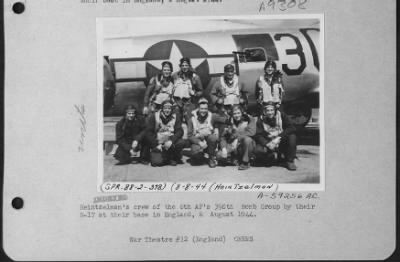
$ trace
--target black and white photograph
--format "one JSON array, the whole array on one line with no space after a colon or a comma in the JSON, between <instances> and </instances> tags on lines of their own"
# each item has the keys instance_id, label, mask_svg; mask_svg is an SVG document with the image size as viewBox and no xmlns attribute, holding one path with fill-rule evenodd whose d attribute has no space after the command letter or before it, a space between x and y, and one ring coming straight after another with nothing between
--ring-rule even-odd
<instances>
[{"instance_id":1,"label":"black and white photograph","mask_svg":"<svg viewBox=\"0 0 400 262\"><path fill-rule=\"evenodd\" d=\"M307 1L303 0L61 0L16 1L4 0L4 153L2 207L2 261L133 261L218 260L248 261L261 260L383 260L396 253L396 69L396 2L392 0Z\"/></svg>"},{"instance_id":2,"label":"black and white photograph","mask_svg":"<svg viewBox=\"0 0 400 262\"><path fill-rule=\"evenodd\" d=\"M205 181L273 183L286 184L292 183L321 186L323 169L321 165L323 158L322 123L323 53L322 39L323 35L323 16L287 16L276 18L182 18L98 19L99 47L102 63L102 107L103 153L103 182L166 181L200 182Z\"/></svg>"}]
</instances>

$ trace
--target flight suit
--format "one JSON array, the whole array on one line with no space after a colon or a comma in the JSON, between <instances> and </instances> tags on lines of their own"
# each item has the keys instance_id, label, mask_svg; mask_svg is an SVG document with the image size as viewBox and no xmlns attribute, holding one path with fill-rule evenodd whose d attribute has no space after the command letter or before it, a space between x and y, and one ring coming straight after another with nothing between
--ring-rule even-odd
<instances>
[{"instance_id":1,"label":"flight suit","mask_svg":"<svg viewBox=\"0 0 400 262\"><path fill-rule=\"evenodd\" d=\"M191 143L191 160L194 162L200 162L204 156L204 152L208 154L210 159L214 159L216 155L216 151L218 143L218 131L216 132L214 131L213 122L214 122L213 115L209 110L206 118L203 122L198 118L200 118L197 114L197 110L192 112L192 116L189 121L188 130L188 138ZM204 141L204 139L207 143L207 148L203 151L200 145L200 141Z\"/></svg>"},{"instance_id":2,"label":"flight suit","mask_svg":"<svg viewBox=\"0 0 400 262\"><path fill-rule=\"evenodd\" d=\"M151 111L149 112L153 113L161 108L160 107L160 106L163 101L171 99L174 86L172 79L164 79L162 75L157 75L159 76L153 77L150 81L150 83L145 92L144 99L144 106L145 106L149 107Z\"/></svg>"},{"instance_id":3,"label":"flight suit","mask_svg":"<svg viewBox=\"0 0 400 262\"><path fill-rule=\"evenodd\" d=\"M296 130L295 126L291 123L289 119L283 112L277 111L276 115L271 124L262 116L257 120L256 129L256 135L253 137L256 142L256 147L254 151L256 158L264 162L269 159L269 155L274 152L283 153L287 162L293 162L296 156L296 136L295 132ZM269 135L274 132L278 133L277 137L280 137L280 141L276 148L272 150L265 146L275 138Z\"/></svg>"},{"instance_id":4,"label":"flight suit","mask_svg":"<svg viewBox=\"0 0 400 262\"><path fill-rule=\"evenodd\" d=\"M182 139L183 134L182 125L179 115L173 114L168 122L164 123L160 117L161 111L157 111L148 118L147 128L145 134L146 139L151 147L151 162L152 166L161 166L168 163L171 160L179 162L182 157L182 152L183 148L187 147L187 141ZM158 145L162 145L169 140L172 142L172 146L168 149L163 147L161 151L158 149Z\"/></svg>"},{"instance_id":5,"label":"flight suit","mask_svg":"<svg viewBox=\"0 0 400 262\"><path fill-rule=\"evenodd\" d=\"M175 103L177 107L175 112L179 114L182 118L182 122L188 123L191 116L191 112L196 108L196 104L198 99L203 93L203 89L201 81L198 75L193 72L189 72L186 76L182 72L178 72L173 74L174 84L174 88L172 96Z\"/></svg>"},{"instance_id":6,"label":"flight suit","mask_svg":"<svg viewBox=\"0 0 400 262\"><path fill-rule=\"evenodd\" d=\"M124 116L116 125L116 143L119 145L114 156L121 164L125 164L131 162L131 155L130 151L132 148L132 143L135 139L138 143L138 147L135 151L140 151L140 159L148 161L149 157L149 148L148 144L144 139L145 127L146 129L144 118L140 116L136 116L132 121L127 120Z\"/></svg>"}]
</instances>

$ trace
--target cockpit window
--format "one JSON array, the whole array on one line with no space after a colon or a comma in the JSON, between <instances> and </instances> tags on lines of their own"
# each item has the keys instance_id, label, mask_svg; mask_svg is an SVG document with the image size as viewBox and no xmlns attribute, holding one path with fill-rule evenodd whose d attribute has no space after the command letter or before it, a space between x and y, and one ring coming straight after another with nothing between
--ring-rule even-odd
<instances>
[{"instance_id":1,"label":"cockpit window","mask_svg":"<svg viewBox=\"0 0 400 262\"><path fill-rule=\"evenodd\" d=\"M264 48L260 48L259 47L255 48L245 48L244 51L245 54L243 58L244 58L244 61L242 62L265 62L267 57Z\"/></svg>"}]
</instances>

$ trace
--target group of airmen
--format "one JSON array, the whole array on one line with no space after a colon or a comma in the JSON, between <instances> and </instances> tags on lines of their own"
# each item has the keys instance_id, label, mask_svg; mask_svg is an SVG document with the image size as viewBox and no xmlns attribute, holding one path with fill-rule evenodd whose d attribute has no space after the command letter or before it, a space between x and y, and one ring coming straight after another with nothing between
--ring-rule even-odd
<instances>
[{"instance_id":1,"label":"group of airmen","mask_svg":"<svg viewBox=\"0 0 400 262\"><path fill-rule=\"evenodd\" d=\"M257 116L251 116L246 112L247 104L247 95L235 72L234 66L228 63L224 68L224 75L212 86L210 102L204 95L202 85L199 75L192 69L189 57L185 57L180 60L180 71L173 73L173 65L168 61L163 61L161 73L153 77L146 89L142 114L132 105L126 106L125 115L116 125L116 140L118 147L114 156L120 164L137 163L154 166L170 165L175 166L182 163L182 155L184 148L190 148L190 157L189 161L191 165L202 165L206 163L211 168L218 166L235 165L241 170L246 170L252 165L270 166L281 163L289 170L297 170L294 162L296 155L296 141L295 128L286 115L280 111L280 107L284 90L281 73L277 70L275 61L266 61L264 68L264 74L259 77L255 89L255 93L258 105ZM139 152L140 158L131 158ZM183 127L188 128L185 137Z\"/></svg>"}]
</instances>

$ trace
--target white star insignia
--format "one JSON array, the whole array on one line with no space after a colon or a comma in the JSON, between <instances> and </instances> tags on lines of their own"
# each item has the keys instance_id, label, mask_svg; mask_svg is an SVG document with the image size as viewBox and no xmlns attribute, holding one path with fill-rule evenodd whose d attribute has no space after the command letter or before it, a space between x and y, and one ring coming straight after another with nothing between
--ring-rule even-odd
<instances>
[{"instance_id":1,"label":"white star insignia","mask_svg":"<svg viewBox=\"0 0 400 262\"><path fill-rule=\"evenodd\" d=\"M169 58L166 60L152 60L146 61L150 64L156 68L161 71L161 63L164 61L170 61L173 65L173 67L175 71L179 70L179 61L183 56L182 52L181 51L175 43L174 41L173 43L170 52ZM195 69L202 63L207 59L205 58L191 58L189 57L191 62L192 68Z\"/></svg>"}]
</instances>

